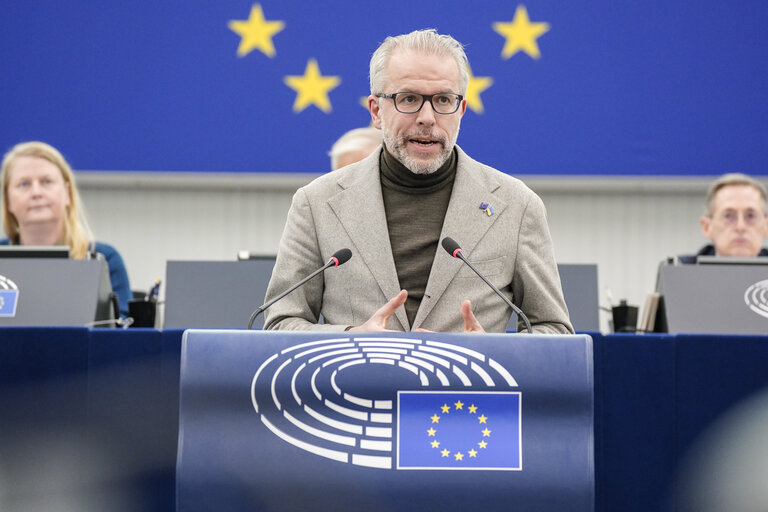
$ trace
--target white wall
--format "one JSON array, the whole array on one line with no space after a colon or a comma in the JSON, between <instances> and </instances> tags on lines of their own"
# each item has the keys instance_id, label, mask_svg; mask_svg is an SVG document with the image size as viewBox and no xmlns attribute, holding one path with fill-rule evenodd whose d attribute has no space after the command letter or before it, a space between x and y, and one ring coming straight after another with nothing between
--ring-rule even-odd
<instances>
[{"instance_id":1,"label":"white wall","mask_svg":"<svg viewBox=\"0 0 768 512\"><path fill-rule=\"evenodd\" d=\"M309 181L313 176L281 176L80 172L77 178L96 238L115 245L124 257L133 289L147 289L156 278L164 278L166 260L234 260L239 250L268 254L275 254L295 188ZM558 263L598 263L601 304L608 305L603 292L610 290L615 301L625 297L630 303L642 306L647 293L653 290L657 265L666 256L694 252L706 242L697 227L709 178L658 178L522 177L542 198L546 204ZM606 330L608 315L604 313L602 326Z\"/></svg>"}]
</instances>

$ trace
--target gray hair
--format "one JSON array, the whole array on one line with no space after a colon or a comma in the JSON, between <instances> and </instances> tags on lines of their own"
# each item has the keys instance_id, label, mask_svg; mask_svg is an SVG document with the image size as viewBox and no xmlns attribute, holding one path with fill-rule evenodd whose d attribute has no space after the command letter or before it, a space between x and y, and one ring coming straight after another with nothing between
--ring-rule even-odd
<instances>
[{"instance_id":1,"label":"gray hair","mask_svg":"<svg viewBox=\"0 0 768 512\"><path fill-rule=\"evenodd\" d=\"M736 185L742 185L754 187L760 193L764 206L764 210L768 194L764 185L748 175L741 173L728 173L717 179L709 188L706 198L707 215L710 216L713 214L715 195L723 188Z\"/></svg>"},{"instance_id":2,"label":"gray hair","mask_svg":"<svg viewBox=\"0 0 768 512\"><path fill-rule=\"evenodd\" d=\"M468 66L468 60L462 44L449 35L438 34L435 29L424 29L401 35L387 37L380 45L374 53L370 61L369 73L371 94L381 94L387 79L386 72L386 66L391 55L398 49L411 50L439 56L451 56L456 62L459 73L459 94L465 95L469 79Z\"/></svg>"},{"instance_id":3,"label":"gray hair","mask_svg":"<svg viewBox=\"0 0 768 512\"><path fill-rule=\"evenodd\" d=\"M342 154L363 150L371 146L381 145L383 138L381 131L374 127L365 127L350 130L341 136L333 145L328 153L331 158L331 168L335 170L338 165L338 160Z\"/></svg>"}]
</instances>

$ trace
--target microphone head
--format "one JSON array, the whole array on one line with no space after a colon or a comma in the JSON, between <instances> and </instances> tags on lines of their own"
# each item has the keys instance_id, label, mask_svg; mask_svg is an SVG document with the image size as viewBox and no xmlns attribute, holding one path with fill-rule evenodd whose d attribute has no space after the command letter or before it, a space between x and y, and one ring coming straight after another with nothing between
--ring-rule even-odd
<instances>
[{"instance_id":1,"label":"microphone head","mask_svg":"<svg viewBox=\"0 0 768 512\"><path fill-rule=\"evenodd\" d=\"M332 255L331 260L335 261L335 266L339 266L347 262L352 256L352 252L349 248L345 248L337 251Z\"/></svg>"},{"instance_id":2,"label":"microphone head","mask_svg":"<svg viewBox=\"0 0 768 512\"><path fill-rule=\"evenodd\" d=\"M441 243L443 247L452 257L456 258L459 252L463 251L462 250L458 243L453 239L449 237L445 237Z\"/></svg>"}]
</instances>

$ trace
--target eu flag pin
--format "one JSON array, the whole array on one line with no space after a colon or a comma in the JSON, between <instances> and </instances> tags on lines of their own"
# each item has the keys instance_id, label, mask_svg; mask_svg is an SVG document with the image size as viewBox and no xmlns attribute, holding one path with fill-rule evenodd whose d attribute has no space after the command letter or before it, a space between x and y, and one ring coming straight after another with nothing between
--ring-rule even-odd
<instances>
[{"instance_id":1,"label":"eu flag pin","mask_svg":"<svg viewBox=\"0 0 768 512\"><path fill-rule=\"evenodd\" d=\"M483 202L482 202L480 206L480 209L484 211L488 216L492 216L494 212L492 207L489 203Z\"/></svg>"}]
</instances>

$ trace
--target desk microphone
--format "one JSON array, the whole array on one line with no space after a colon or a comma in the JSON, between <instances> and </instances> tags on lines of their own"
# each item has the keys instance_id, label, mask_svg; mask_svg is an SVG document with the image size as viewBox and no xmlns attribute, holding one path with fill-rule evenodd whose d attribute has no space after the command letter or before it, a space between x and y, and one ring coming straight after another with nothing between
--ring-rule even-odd
<instances>
[{"instance_id":1,"label":"desk microphone","mask_svg":"<svg viewBox=\"0 0 768 512\"><path fill-rule=\"evenodd\" d=\"M452 256L461 260L468 266L498 295L503 299L524 322L528 333L532 333L531 325L526 315L515 305L495 286L471 264L463 254L462 249L456 241L449 237L445 237L441 243L444 249Z\"/></svg>"},{"instance_id":2,"label":"desk microphone","mask_svg":"<svg viewBox=\"0 0 768 512\"><path fill-rule=\"evenodd\" d=\"M337 267L347 262L352 256L351 249L345 248L335 252L326 264L271 300L264 304L254 311L249 320L247 329L251 329L256 317L276 302L307 282L330 267Z\"/></svg>"}]
</instances>

